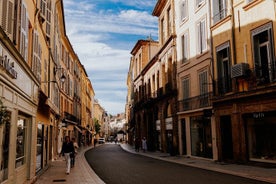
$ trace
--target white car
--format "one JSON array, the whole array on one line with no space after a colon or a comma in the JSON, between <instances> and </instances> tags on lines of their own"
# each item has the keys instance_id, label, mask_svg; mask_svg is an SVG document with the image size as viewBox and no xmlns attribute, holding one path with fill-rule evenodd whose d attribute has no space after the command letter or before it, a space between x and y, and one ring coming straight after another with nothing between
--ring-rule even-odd
<instances>
[{"instance_id":1,"label":"white car","mask_svg":"<svg viewBox=\"0 0 276 184\"><path fill-rule=\"evenodd\" d=\"M105 142L105 138L99 138L98 141L99 144L104 144Z\"/></svg>"}]
</instances>

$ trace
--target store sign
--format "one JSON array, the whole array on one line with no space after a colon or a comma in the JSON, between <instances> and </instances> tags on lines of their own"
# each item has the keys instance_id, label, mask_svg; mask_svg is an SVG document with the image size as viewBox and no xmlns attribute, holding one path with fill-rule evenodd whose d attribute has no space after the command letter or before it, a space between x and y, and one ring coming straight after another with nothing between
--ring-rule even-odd
<instances>
[{"instance_id":1,"label":"store sign","mask_svg":"<svg viewBox=\"0 0 276 184\"><path fill-rule=\"evenodd\" d=\"M253 118L256 119L264 118L265 117L265 113L263 112L257 112L253 113Z\"/></svg>"},{"instance_id":2,"label":"store sign","mask_svg":"<svg viewBox=\"0 0 276 184\"><path fill-rule=\"evenodd\" d=\"M5 56L0 56L0 68L4 70L8 75L14 79L17 79L17 73L14 68L14 62L11 61L10 58L9 59L7 55L3 55Z\"/></svg>"}]
</instances>

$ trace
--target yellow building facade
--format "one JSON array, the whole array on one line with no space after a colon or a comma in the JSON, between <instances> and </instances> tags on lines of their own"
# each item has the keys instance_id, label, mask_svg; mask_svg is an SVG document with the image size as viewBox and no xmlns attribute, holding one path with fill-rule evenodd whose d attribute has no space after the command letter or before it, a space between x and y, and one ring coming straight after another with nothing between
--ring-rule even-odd
<instances>
[{"instance_id":1,"label":"yellow building facade","mask_svg":"<svg viewBox=\"0 0 276 184\"><path fill-rule=\"evenodd\" d=\"M0 159L1 163L0 178L0 182L5 183L33 183L38 175L41 174L58 155L60 151L64 136L76 137L80 145L83 136L86 134L88 126L93 127L92 123L93 101L95 95L91 82L88 78L85 69L76 54L66 34L63 5L63 1L57 0L40 0L30 1L24 0L20 1L9 0L0 2L0 95L1 103L5 110L5 119L1 114L0 137Z\"/></svg>"}]
</instances>

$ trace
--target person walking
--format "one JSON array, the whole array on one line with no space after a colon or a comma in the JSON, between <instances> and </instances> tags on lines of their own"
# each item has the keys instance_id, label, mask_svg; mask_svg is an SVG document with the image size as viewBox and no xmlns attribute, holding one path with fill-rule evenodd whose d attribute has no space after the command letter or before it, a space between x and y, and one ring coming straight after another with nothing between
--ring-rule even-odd
<instances>
[{"instance_id":1,"label":"person walking","mask_svg":"<svg viewBox=\"0 0 276 184\"><path fill-rule=\"evenodd\" d=\"M73 153L74 153L74 148L73 143L74 142L70 141L70 137L69 136L65 136L65 141L63 143L61 152L62 156L66 157L65 158L66 164L66 174L69 175L71 166L71 161L70 154Z\"/></svg>"},{"instance_id":2,"label":"person walking","mask_svg":"<svg viewBox=\"0 0 276 184\"><path fill-rule=\"evenodd\" d=\"M145 137L143 137L142 142L142 149L144 153L147 149L147 142Z\"/></svg>"},{"instance_id":3,"label":"person walking","mask_svg":"<svg viewBox=\"0 0 276 184\"><path fill-rule=\"evenodd\" d=\"M74 152L70 154L72 155L70 155L71 161L71 168L74 167L75 163L75 159L77 152L77 150L79 147L75 139L76 138L72 138L72 142L74 147Z\"/></svg>"},{"instance_id":4,"label":"person walking","mask_svg":"<svg viewBox=\"0 0 276 184\"><path fill-rule=\"evenodd\" d=\"M135 151L138 152L139 152L140 144L140 140L137 136L135 139Z\"/></svg>"}]
</instances>

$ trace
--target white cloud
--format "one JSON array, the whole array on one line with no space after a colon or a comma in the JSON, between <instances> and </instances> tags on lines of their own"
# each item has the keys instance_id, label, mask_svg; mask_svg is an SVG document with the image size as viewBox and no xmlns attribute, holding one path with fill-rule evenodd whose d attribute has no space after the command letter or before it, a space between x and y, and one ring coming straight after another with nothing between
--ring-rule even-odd
<instances>
[{"instance_id":1,"label":"white cloud","mask_svg":"<svg viewBox=\"0 0 276 184\"><path fill-rule=\"evenodd\" d=\"M157 1L153 0L133 0L129 1L123 0L108 0L112 3L116 2L120 4L136 6L138 10L131 9L127 10L120 9L115 11L112 9L96 9L91 0L64 0L64 4L66 19L66 31L71 43L81 62L84 66L88 74L91 81L97 98L102 107L109 113L114 114L120 113L125 111L125 103L127 91L126 83L126 79L129 65L131 48L120 48L119 45L122 45L121 41L126 42L123 38L114 38L115 35L127 35L125 36L134 35L141 36L142 40L144 35L148 35L157 36L157 18L152 16L151 12L147 12L141 9L143 6L149 7L154 5ZM132 46L136 43L135 39Z\"/></svg>"}]
</instances>

